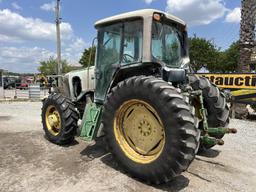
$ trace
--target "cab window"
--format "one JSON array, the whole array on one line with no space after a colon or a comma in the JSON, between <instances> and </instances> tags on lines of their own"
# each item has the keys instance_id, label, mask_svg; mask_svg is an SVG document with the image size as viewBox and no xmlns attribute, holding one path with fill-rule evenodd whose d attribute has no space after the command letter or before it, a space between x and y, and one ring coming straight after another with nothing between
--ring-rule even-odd
<instances>
[{"instance_id":1,"label":"cab window","mask_svg":"<svg viewBox=\"0 0 256 192\"><path fill-rule=\"evenodd\" d=\"M143 20L135 20L133 21L127 21L123 23L113 24L109 26L103 27L99 30L98 42L97 64L101 65L105 65L118 64L124 65L141 61L142 57L142 42Z\"/></svg>"}]
</instances>

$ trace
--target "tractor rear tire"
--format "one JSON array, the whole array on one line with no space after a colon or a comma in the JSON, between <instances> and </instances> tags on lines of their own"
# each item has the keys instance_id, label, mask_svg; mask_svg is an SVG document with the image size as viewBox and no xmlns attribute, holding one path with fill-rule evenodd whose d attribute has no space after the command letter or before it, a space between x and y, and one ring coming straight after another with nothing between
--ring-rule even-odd
<instances>
[{"instance_id":1,"label":"tractor rear tire","mask_svg":"<svg viewBox=\"0 0 256 192\"><path fill-rule=\"evenodd\" d=\"M205 107L207 111L207 115L208 125L210 127L226 127L229 123L229 108L226 101L226 98L223 92L221 92L217 86L210 82L207 78L194 75L189 75L189 82L191 87L195 90L202 90L204 101L204 107ZM215 145L208 145L200 143L200 146L199 151L205 150L213 147ZM211 136L220 139L224 137L224 133L223 135L215 135L213 134L209 136ZM202 122L198 125L202 127Z\"/></svg>"},{"instance_id":2,"label":"tractor rear tire","mask_svg":"<svg viewBox=\"0 0 256 192\"><path fill-rule=\"evenodd\" d=\"M44 128L46 138L53 143L60 145L65 145L70 143L73 142L78 126L77 127L77 122L79 117L78 114L75 109L74 105L69 99L65 97L60 94L54 93L55 94L51 94L48 98L43 101L42 114L42 118L43 130Z\"/></svg>"},{"instance_id":3,"label":"tractor rear tire","mask_svg":"<svg viewBox=\"0 0 256 192\"><path fill-rule=\"evenodd\" d=\"M108 95L104 105L103 115L102 119L108 148L122 168L132 176L150 183L158 184L170 181L174 177L180 175L182 171L186 170L194 158L199 143L198 130L195 126L194 117L190 110L190 106L176 89L166 82L160 79L152 77L139 76L130 78L119 83Z\"/></svg>"}]
</instances>

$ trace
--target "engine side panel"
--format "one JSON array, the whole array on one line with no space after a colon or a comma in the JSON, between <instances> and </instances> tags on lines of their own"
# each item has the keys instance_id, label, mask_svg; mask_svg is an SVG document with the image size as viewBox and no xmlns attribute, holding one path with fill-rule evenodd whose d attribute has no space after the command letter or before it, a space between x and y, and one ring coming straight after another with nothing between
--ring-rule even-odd
<instances>
[{"instance_id":1,"label":"engine side panel","mask_svg":"<svg viewBox=\"0 0 256 192\"><path fill-rule=\"evenodd\" d=\"M69 92L70 98L74 101L76 101L79 96L87 92L94 92L95 88L95 75L94 71L95 67L93 66L89 68L89 71L88 68L87 68L80 70L72 71L68 73L64 76L64 79L68 79L69 88ZM81 85L81 93L79 90L79 94L75 94L77 90L76 89L75 85L76 87L79 82ZM74 83L76 82L74 81L80 81L78 82Z\"/></svg>"}]
</instances>

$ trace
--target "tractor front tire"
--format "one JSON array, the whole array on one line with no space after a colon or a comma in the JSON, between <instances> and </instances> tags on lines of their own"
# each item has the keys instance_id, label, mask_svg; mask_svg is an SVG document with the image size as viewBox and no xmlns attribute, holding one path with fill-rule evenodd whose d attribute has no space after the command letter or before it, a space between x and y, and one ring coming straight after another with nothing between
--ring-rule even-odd
<instances>
[{"instance_id":1,"label":"tractor front tire","mask_svg":"<svg viewBox=\"0 0 256 192\"><path fill-rule=\"evenodd\" d=\"M135 177L150 183L157 184L167 182L176 176L180 175L182 171L186 170L194 158L197 147L199 142L198 131L195 126L194 117L190 110L189 104L185 102L181 94L173 87L165 81L152 77L139 76L130 78L119 83L108 95L104 105L103 115L102 119L108 148L123 169Z\"/></svg>"},{"instance_id":2,"label":"tractor front tire","mask_svg":"<svg viewBox=\"0 0 256 192\"><path fill-rule=\"evenodd\" d=\"M43 130L44 128L46 138L53 143L60 145L65 145L71 143L74 139L75 134L76 136L77 127L78 115L75 109L74 105L69 99L65 97L60 94L54 93L55 94L51 94L48 98L43 101L42 114L42 118Z\"/></svg>"},{"instance_id":3,"label":"tractor front tire","mask_svg":"<svg viewBox=\"0 0 256 192\"><path fill-rule=\"evenodd\" d=\"M210 82L207 78L194 75L189 75L189 82L191 87L195 90L202 90L203 98L204 102L204 106L207 111L207 116L208 126L214 128L220 127L224 127L228 126L229 122L229 108L226 101L226 98L223 92L221 92L217 86ZM215 145L208 145L200 143L200 151L208 149L213 147ZM223 138L224 134L220 135L213 135L213 134L209 136L211 136L216 138L219 139ZM198 126L202 127L202 123Z\"/></svg>"}]
</instances>

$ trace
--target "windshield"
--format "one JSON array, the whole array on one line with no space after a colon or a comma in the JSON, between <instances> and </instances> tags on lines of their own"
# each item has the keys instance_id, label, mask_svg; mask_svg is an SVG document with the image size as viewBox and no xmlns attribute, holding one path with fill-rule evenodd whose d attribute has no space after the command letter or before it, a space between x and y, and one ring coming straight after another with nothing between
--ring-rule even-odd
<instances>
[{"instance_id":1,"label":"windshield","mask_svg":"<svg viewBox=\"0 0 256 192\"><path fill-rule=\"evenodd\" d=\"M98 39L99 39L98 48L98 58L97 62L101 65L119 64L124 65L134 63L141 61L142 55L142 46L143 20L139 19L140 20L128 21L121 23L114 24L104 27L99 30L99 34Z\"/></svg>"},{"instance_id":2,"label":"windshield","mask_svg":"<svg viewBox=\"0 0 256 192\"><path fill-rule=\"evenodd\" d=\"M180 67L182 61L182 57L185 56L186 52L183 39L183 35L181 31L179 30L178 29L177 25L172 24L162 23L155 21L153 21L152 32L152 56L155 61L166 64L168 67L172 67L175 68Z\"/></svg>"}]
</instances>

